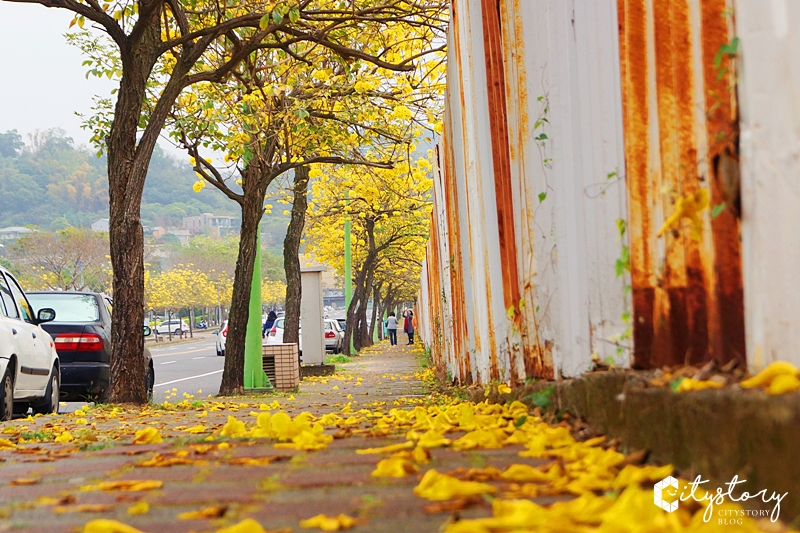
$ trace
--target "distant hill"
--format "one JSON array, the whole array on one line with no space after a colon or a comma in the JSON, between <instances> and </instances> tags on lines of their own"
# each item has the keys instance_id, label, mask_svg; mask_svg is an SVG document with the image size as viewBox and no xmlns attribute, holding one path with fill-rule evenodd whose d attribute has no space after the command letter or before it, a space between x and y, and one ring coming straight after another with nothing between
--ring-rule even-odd
<instances>
[{"instance_id":1,"label":"distant hill","mask_svg":"<svg viewBox=\"0 0 800 533\"><path fill-rule=\"evenodd\" d=\"M14 131L0 133L0 227L33 225L45 229L57 230L67 226L88 227L97 219L108 217L108 187L105 157L97 158L90 150L77 148L63 130L54 129L38 133L26 142ZM187 161L176 160L157 146L151 161L143 196L142 215L143 224L149 226L181 226L183 217L197 215L205 212L240 216L238 205L211 187L207 187L197 193L191 188L197 179ZM263 226L285 231L289 219L279 213L265 220Z\"/></svg>"}]
</instances>

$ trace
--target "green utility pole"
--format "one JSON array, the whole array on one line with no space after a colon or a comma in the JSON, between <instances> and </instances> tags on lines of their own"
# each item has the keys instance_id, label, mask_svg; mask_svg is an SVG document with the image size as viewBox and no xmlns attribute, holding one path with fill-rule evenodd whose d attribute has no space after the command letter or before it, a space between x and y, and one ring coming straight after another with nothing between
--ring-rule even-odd
<instances>
[{"instance_id":1,"label":"green utility pole","mask_svg":"<svg viewBox=\"0 0 800 533\"><path fill-rule=\"evenodd\" d=\"M345 304L346 313L349 310L352 298L352 267L351 244L351 222L349 214L346 217L344 229L344 280ZM350 355L354 354L353 332L350 333ZM345 191L346 198L349 198L349 191Z\"/></svg>"},{"instance_id":2,"label":"green utility pole","mask_svg":"<svg viewBox=\"0 0 800 533\"><path fill-rule=\"evenodd\" d=\"M260 225L259 225L256 246L256 253L249 307L249 317L246 334L244 372L244 390L272 389L267 376L263 370L262 335L261 265Z\"/></svg>"}]
</instances>

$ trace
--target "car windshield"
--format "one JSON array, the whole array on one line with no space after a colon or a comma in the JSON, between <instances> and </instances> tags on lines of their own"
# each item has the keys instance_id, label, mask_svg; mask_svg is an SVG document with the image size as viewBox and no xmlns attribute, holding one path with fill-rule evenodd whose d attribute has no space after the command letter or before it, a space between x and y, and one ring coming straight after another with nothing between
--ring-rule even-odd
<instances>
[{"instance_id":1,"label":"car windshield","mask_svg":"<svg viewBox=\"0 0 800 533\"><path fill-rule=\"evenodd\" d=\"M99 320L99 308L96 298L91 295L71 294L63 293L41 294L32 294L28 293L28 298L32 306L38 310L44 308L53 308L56 312L56 317L54 322L69 323L95 322Z\"/></svg>"}]
</instances>

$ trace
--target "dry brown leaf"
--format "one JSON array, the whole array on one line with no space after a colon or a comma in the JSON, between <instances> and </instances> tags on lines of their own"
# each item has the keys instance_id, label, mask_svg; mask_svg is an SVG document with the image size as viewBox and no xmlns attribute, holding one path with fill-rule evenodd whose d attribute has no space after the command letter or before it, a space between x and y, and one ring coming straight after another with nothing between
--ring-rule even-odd
<instances>
[{"instance_id":1,"label":"dry brown leaf","mask_svg":"<svg viewBox=\"0 0 800 533\"><path fill-rule=\"evenodd\" d=\"M286 459L289 457L285 455L279 455L275 456L268 456L252 458L248 457L234 458L227 461L227 463L231 465L250 466L266 466L274 462Z\"/></svg>"},{"instance_id":2,"label":"dry brown leaf","mask_svg":"<svg viewBox=\"0 0 800 533\"><path fill-rule=\"evenodd\" d=\"M473 496L435 504L425 505L423 508L425 512L430 514L445 513L450 513L466 509L475 506L483 504L485 501L481 496Z\"/></svg>"},{"instance_id":3,"label":"dry brown leaf","mask_svg":"<svg viewBox=\"0 0 800 533\"><path fill-rule=\"evenodd\" d=\"M114 505L106 504L80 504L82 505L68 506L57 506L52 509L53 513L59 514L70 513L87 513L106 512L114 509Z\"/></svg>"},{"instance_id":4,"label":"dry brown leaf","mask_svg":"<svg viewBox=\"0 0 800 533\"><path fill-rule=\"evenodd\" d=\"M40 479L24 478L13 480L9 483L12 486L21 486L38 484L40 481Z\"/></svg>"},{"instance_id":5,"label":"dry brown leaf","mask_svg":"<svg viewBox=\"0 0 800 533\"><path fill-rule=\"evenodd\" d=\"M226 506L210 506L200 510L181 513L178 515L178 519L183 520L203 520L223 517L227 511L228 507Z\"/></svg>"}]
</instances>

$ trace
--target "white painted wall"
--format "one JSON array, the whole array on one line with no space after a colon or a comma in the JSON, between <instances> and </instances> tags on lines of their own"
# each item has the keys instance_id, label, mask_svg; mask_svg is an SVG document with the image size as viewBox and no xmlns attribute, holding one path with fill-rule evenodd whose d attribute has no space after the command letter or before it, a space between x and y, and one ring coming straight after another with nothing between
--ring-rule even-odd
<instances>
[{"instance_id":1,"label":"white painted wall","mask_svg":"<svg viewBox=\"0 0 800 533\"><path fill-rule=\"evenodd\" d=\"M800 0L766 0L761 2L735 0L737 33L740 39L740 62L739 95L741 107L742 215L745 322L748 363L754 371L775 360L786 360L800 366Z\"/></svg>"}]
</instances>

